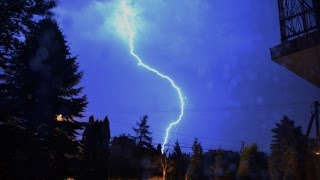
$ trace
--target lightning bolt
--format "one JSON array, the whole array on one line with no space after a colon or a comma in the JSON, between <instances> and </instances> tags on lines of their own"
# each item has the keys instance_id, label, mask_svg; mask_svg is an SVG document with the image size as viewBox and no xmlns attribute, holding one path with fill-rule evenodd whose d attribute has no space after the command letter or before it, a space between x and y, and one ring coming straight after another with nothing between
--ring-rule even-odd
<instances>
[{"instance_id":1,"label":"lightning bolt","mask_svg":"<svg viewBox=\"0 0 320 180\"><path fill-rule=\"evenodd\" d=\"M127 4L126 0L122 0L121 7L123 14L123 18L128 35L130 53L136 60L138 64L138 65L155 74L163 79L167 80L176 91L178 95L180 103L180 111L179 115L177 119L171 123L169 125L166 129L165 135L161 148L162 153L166 152L165 151L165 147L168 142L168 139L170 134L170 130L181 121L184 114L184 106L185 104L183 95L181 89L176 84L173 79L166 75L153 68L148 65L143 63L142 59L140 58L138 54L136 54L134 44L134 35L135 35L132 27L131 27L129 18L130 16L130 9Z\"/></svg>"}]
</instances>

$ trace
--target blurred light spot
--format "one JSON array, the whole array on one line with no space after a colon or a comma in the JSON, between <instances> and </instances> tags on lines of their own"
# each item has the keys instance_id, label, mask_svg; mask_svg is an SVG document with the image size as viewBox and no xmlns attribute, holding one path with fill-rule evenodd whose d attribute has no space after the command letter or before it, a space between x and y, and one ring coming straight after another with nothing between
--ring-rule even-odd
<instances>
[{"instance_id":1,"label":"blurred light spot","mask_svg":"<svg viewBox=\"0 0 320 180\"><path fill-rule=\"evenodd\" d=\"M58 116L57 114L56 120L60 122L64 120L63 116L61 115L63 114L59 114Z\"/></svg>"}]
</instances>

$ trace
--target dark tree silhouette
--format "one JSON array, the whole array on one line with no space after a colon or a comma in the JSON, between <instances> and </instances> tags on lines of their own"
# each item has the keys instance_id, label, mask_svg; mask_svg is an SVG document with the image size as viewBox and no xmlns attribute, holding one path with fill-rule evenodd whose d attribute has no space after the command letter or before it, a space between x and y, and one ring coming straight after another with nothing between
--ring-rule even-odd
<instances>
[{"instance_id":1,"label":"dark tree silhouette","mask_svg":"<svg viewBox=\"0 0 320 180\"><path fill-rule=\"evenodd\" d=\"M185 172L184 171L185 167L184 166L183 156L180 145L178 141L176 141L174 146L173 151L170 158L173 162L174 166L173 173L173 179L181 180L184 179Z\"/></svg>"},{"instance_id":2,"label":"dark tree silhouette","mask_svg":"<svg viewBox=\"0 0 320 180\"><path fill-rule=\"evenodd\" d=\"M50 11L56 4L54 0L22 0L24 1L1 0L0 3L0 38L0 68L6 68L6 64L11 57L15 56L17 52L23 44L23 41L20 40L29 34L31 28L32 29L36 25L34 21L34 17L36 16L39 18L45 16L50 16L51 12Z\"/></svg>"},{"instance_id":3,"label":"dark tree silhouette","mask_svg":"<svg viewBox=\"0 0 320 180\"><path fill-rule=\"evenodd\" d=\"M96 120L95 122L93 116L89 116L89 121L83 133L83 139L82 139L84 155L85 178L88 179L108 179L109 171L109 164L110 152L109 148L110 140L110 129L107 115L103 121Z\"/></svg>"},{"instance_id":4,"label":"dark tree silhouette","mask_svg":"<svg viewBox=\"0 0 320 180\"><path fill-rule=\"evenodd\" d=\"M11 105L14 113L10 115L10 123L14 124L24 130L24 139L21 140L26 144L21 146L28 162L24 168L28 174L25 176L32 179L53 177L62 178L71 173L67 167L70 159L78 153L79 147L78 141L76 141L77 130L81 128L81 124L74 119L77 117L82 117L82 113L87 104L86 96L81 95L82 87L76 87L81 80L82 74L78 69L78 65L76 57L72 57L63 35L58 26L52 19L43 19L30 32L26 38L26 45L19 51L18 56L13 58L6 68L4 77L6 85L1 88L3 93L8 97L6 102Z\"/></svg>"},{"instance_id":5,"label":"dark tree silhouette","mask_svg":"<svg viewBox=\"0 0 320 180\"><path fill-rule=\"evenodd\" d=\"M18 51L23 47L25 37L29 34L31 29L35 27L37 24L34 20L34 16L41 17L48 16L51 14L50 10L57 5L54 0L29 0L19 1L5 0L1 0L0 3L0 42L0 84L2 87L3 79L3 70L7 70L8 63L10 65L10 60L17 55ZM9 114L10 107L6 100L6 96L0 90L0 109L1 113L0 118L1 121L7 121Z\"/></svg>"},{"instance_id":6,"label":"dark tree silhouette","mask_svg":"<svg viewBox=\"0 0 320 180\"><path fill-rule=\"evenodd\" d=\"M26 0L22 1L2 0L0 2L0 80L0 131L1 135L0 142L1 146L0 157L0 177L9 176L11 170L17 169L19 167L14 166L12 159L15 153L21 144L23 135L22 134L23 129L19 123L18 125L16 119L11 116L16 113L12 107L14 101L11 101L11 97L7 93L11 90L6 83L8 76L12 76L8 67L12 58L17 56L18 52L24 47L24 38L30 33L30 29L37 25L33 20L34 16L41 17L51 14L50 11L56 5L54 0ZM17 174L14 170L11 174ZM7 169L2 172L2 169Z\"/></svg>"},{"instance_id":7,"label":"dark tree silhouette","mask_svg":"<svg viewBox=\"0 0 320 180\"><path fill-rule=\"evenodd\" d=\"M145 115L141 118L140 117L140 122L136 122L136 127L132 127L136 135L135 138L138 149L137 153L137 157L140 161L140 165L141 173L139 177L141 179L148 179L155 170L156 169L154 166L156 163L158 158L157 154L158 154L157 150L153 147L152 142L152 138L151 134L152 134L149 129L150 128L148 124L148 117L149 116Z\"/></svg>"},{"instance_id":8,"label":"dark tree silhouette","mask_svg":"<svg viewBox=\"0 0 320 180\"><path fill-rule=\"evenodd\" d=\"M99 157L97 172L98 170L99 179L108 179L109 175L109 170L110 150L110 140L111 136L110 133L110 129L109 120L107 116L106 116L103 121L99 122L99 126L98 145L98 149L97 147L98 153L98 159Z\"/></svg>"},{"instance_id":9,"label":"dark tree silhouette","mask_svg":"<svg viewBox=\"0 0 320 180\"><path fill-rule=\"evenodd\" d=\"M23 137L22 130L18 130L15 126L8 124L0 124L0 142L1 146L0 151L0 179L10 179L14 178L17 171L16 161L13 161L16 155L16 151L20 145L22 137ZM18 171L20 172L20 168Z\"/></svg>"},{"instance_id":10,"label":"dark tree silhouette","mask_svg":"<svg viewBox=\"0 0 320 180\"><path fill-rule=\"evenodd\" d=\"M82 137L83 151L84 155L84 159L85 171L89 171L89 169L94 167L94 164L96 160L97 156L97 145L96 147L97 142L95 125L95 121L93 116L91 116L90 115L88 124L85 125L85 128Z\"/></svg>"},{"instance_id":11,"label":"dark tree silhouette","mask_svg":"<svg viewBox=\"0 0 320 180\"><path fill-rule=\"evenodd\" d=\"M148 117L149 116L145 115L140 119L140 122L137 122L136 127L133 128L134 131L136 135L136 142L139 148L144 148L152 149L152 140L151 133L149 129L148 121Z\"/></svg>"},{"instance_id":12,"label":"dark tree silhouette","mask_svg":"<svg viewBox=\"0 0 320 180\"><path fill-rule=\"evenodd\" d=\"M302 178L303 173L302 172L303 169L301 160L302 160L305 154L305 148L304 138L302 134L300 126L295 126L294 121L290 120L289 118L285 116L280 123L276 123L276 127L272 130L273 134L273 138L271 146L271 154L269 160L269 172L272 179L284 179L288 178L291 179Z\"/></svg>"},{"instance_id":13,"label":"dark tree silhouette","mask_svg":"<svg viewBox=\"0 0 320 180\"><path fill-rule=\"evenodd\" d=\"M201 144L196 137L193 143L192 150L193 154L192 154L188 169L188 170L185 176L186 176L186 179L203 179L203 150Z\"/></svg>"},{"instance_id":14,"label":"dark tree silhouette","mask_svg":"<svg viewBox=\"0 0 320 180\"><path fill-rule=\"evenodd\" d=\"M115 178L134 179L138 179L140 176L142 170L141 169L140 161L138 157L137 158L138 148L136 144L135 139L135 138L129 135L123 135L125 134L118 136L117 136L113 138L111 142L110 153L111 154L110 161L110 177Z\"/></svg>"}]
</instances>

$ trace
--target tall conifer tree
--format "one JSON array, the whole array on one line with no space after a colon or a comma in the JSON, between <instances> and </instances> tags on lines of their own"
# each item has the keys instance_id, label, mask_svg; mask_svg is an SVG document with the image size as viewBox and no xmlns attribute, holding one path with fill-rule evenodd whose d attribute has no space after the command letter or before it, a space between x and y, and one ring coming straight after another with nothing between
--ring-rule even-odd
<instances>
[{"instance_id":1,"label":"tall conifer tree","mask_svg":"<svg viewBox=\"0 0 320 180\"><path fill-rule=\"evenodd\" d=\"M86 96L82 94L82 87L77 86L81 79L83 74L78 68L77 58L72 56L63 35L56 22L50 19L44 19L39 22L38 25L31 29L30 33L27 37L25 46L18 52L18 56L12 59L10 64L7 68L7 73L5 76L5 86L9 104L12 104L14 113L11 118L15 124L21 126L24 131L26 139L22 142L28 143L24 146L30 165L27 165L31 178L42 178L53 177L60 178L69 173L66 167L71 157L77 154L79 147L78 141L76 141L77 130L81 128L81 124L74 118L82 117L82 113L87 104Z\"/></svg>"}]
</instances>

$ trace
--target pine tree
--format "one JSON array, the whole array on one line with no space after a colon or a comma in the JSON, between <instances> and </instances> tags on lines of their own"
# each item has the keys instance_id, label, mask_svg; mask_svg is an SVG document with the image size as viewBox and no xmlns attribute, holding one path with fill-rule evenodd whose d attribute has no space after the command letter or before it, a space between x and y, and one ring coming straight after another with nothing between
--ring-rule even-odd
<instances>
[{"instance_id":1,"label":"pine tree","mask_svg":"<svg viewBox=\"0 0 320 180\"><path fill-rule=\"evenodd\" d=\"M31 29L33 29L37 24L35 17L39 19L52 14L50 10L56 6L55 0L21 0L17 1L7 0L1 0L0 3L0 65L0 121L15 126L15 124L9 121L10 117L14 112L11 108L10 104L7 100L8 97L6 93L8 91L5 82L7 77L5 75L11 70L7 68L11 63L13 57L17 56L18 52L23 48L25 43L24 39L30 34Z\"/></svg>"},{"instance_id":2,"label":"pine tree","mask_svg":"<svg viewBox=\"0 0 320 180\"><path fill-rule=\"evenodd\" d=\"M178 158L182 157L182 153L180 145L178 141L177 142L176 140L175 145L173 149L172 158L175 159L180 159Z\"/></svg>"},{"instance_id":3,"label":"pine tree","mask_svg":"<svg viewBox=\"0 0 320 180\"><path fill-rule=\"evenodd\" d=\"M5 68L7 63L10 58L14 56L23 44L22 38L27 36L31 29L35 27L34 17L36 16L39 18L45 16L49 16L52 14L50 10L57 5L54 0L15 0L17 1L9 0L1 0L0 3L0 56L0 67Z\"/></svg>"},{"instance_id":4,"label":"pine tree","mask_svg":"<svg viewBox=\"0 0 320 180\"><path fill-rule=\"evenodd\" d=\"M107 116L106 116L103 121L100 121L99 124L97 131L98 133L98 148L97 146L98 154L98 162L97 167L98 179L108 179L109 171L109 161L110 151L109 147L110 143L110 133L109 120Z\"/></svg>"},{"instance_id":5,"label":"pine tree","mask_svg":"<svg viewBox=\"0 0 320 180\"><path fill-rule=\"evenodd\" d=\"M183 157L180 145L178 141L176 141L171 156L172 162L173 160L174 168L173 172L174 174L174 179L180 180L184 178L184 166Z\"/></svg>"},{"instance_id":6,"label":"pine tree","mask_svg":"<svg viewBox=\"0 0 320 180\"><path fill-rule=\"evenodd\" d=\"M150 149L152 149L152 141L151 132L149 131L148 118L148 117L149 116L145 115L140 119L140 122L137 122L136 126L138 127L134 128L133 129L136 134L136 139L138 147Z\"/></svg>"},{"instance_id":7,"label":"pine tree","mask_svg":"<svg viewBox=\"0 0 320 180\"><path fill-rule=\"evenodd\" d=\"M201 144L196 137L193 143L192 149L193 153L191 157L191 160L189 165L188 170L186 174L186 179L203 179L203 150Z\"/></svg>"},{"instance_id":8,"label":"pine tree","mask_svg":"<svg viewBox=\"0 0 320 180\"><path fill-rule=\"evenodd\" d=\"M77 130L81 128L81 123L75 120L76 117L82 117L82 113L87 104L86 96L81 95L82 88L77 86L81 79L83 73L78 70L79 66L76 57L71 56L70 52L63 35L58 26L52 19L43 19L30 32L26 40L26 45L19 52L17 57L13 58L7 68L5 78L5 86L2 90L6 92L9 104L14 105L12 108L14 112L11 116L12 122L24 129L26 139L23 141L26 143L24 152L28 152L27 156L30 164L25 166L31 169L28 171L30 178L39 178L52 177L61 178L70 173L66 167L71 158L78 153L79 147L78 140L76 142Z\"/></svg>"},{"instance_id":9,"label":"pine tree","mask_svg":"<svg viewBox=\"0 0 320 180\"><path fill-rule=\"evenodd\" d=\"M20 123L16 123L19 121L11 116L17 113L13 107L17 103L9 94L13 91L12 86L10 86L6 83L8 78L13 76L11 70L8 66L12 63L12 59L17 56L19 52L24 46L24 38L29 35L31 29L35 27L38 24L34 21L34 17L40 18L51 14L50 10L57 5L54 0L1 0L0 3L0 77L0 128L1 134L4 133L5 135L0 138L0 143L3 148L0 157L0 179L6 174L10 173L10 170L13 170L12 174L16 175L16 169L21 166L9 167L14 162L12 159L15 153L21 144L23 135L22 134L23 128ZM2 166L6 169L5 173L1 173ZM10 162L3 165L2 162ZM5 132L11 132L6 134L5 133ZM10 134L10 136L6 135Z\"/></svg>"},{"instance_id":10,"label":"pine tree","mask_svg":"<svg viewBox=\"0 0 320 180\"><path fill-rule=\"evenodd\" d=\"M303 141L303 137L300 126L296 127L293 121L289 119L286 115L281 121L281 123L276 123L276 128L272 129L273 134L274 133L272 142L271 147L271 154L269 160L269 172L272 179L297 178L301 178L302 172L301 173L302 167L301 169L302 164L300 160L304 155L305 148Z\"/></svg>"},{"instance_id":11,"label":"pine tree","mask_svg":"<svg viewBox=\"0 0 320 180\"><path fill-rule=\"evenodd\" d=\"M90 116L89 119L88 123L85 126L85 127L84 131L82 135L83 153L84 158L85 162L84 162L86 166L92 166L92 160L93 162L96 158L96 151L97 153L96 146L97 142L95 124L94 116Z\"/></svg>"}]
</instances>

